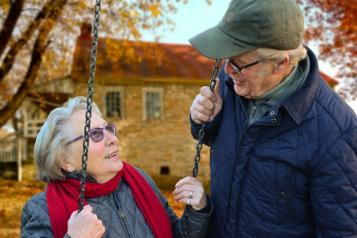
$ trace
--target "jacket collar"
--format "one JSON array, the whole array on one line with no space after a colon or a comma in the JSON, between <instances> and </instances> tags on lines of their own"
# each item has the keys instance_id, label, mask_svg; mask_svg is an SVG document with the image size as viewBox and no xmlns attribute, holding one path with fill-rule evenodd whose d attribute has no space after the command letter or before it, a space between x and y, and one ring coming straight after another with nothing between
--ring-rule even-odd
<instances>
[{"instance_id":1,"label":"jacket collar","mask_svg":"<svg viewBox=\"0 0 357 238\"><path fill-rule=\"evenodd\" d=\"M282 105L297 124L301 124L303 120L307 119L308 115L307 114L312 104L317 93L320 81L320 74L316 57L312 51L307 48L307 52L310 63L310 69L305 83L300 90L296 92L289 98L282 103ZM301 61L302 64L306 63L306 60Z\"/></svg>"}]
</instances>

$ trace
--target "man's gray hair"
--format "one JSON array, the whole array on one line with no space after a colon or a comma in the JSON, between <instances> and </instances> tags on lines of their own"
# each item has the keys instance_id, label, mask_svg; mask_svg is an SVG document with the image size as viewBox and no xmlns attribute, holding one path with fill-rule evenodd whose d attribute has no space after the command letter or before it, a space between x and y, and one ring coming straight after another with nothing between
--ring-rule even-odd
<instances>
[{"instance_id":1,"label":"man's gray hair","mask_svg":"<svg viewBox=\"0 0 357 238\"><path fill-rule=\"evenodd\" d=\"M307 52L306 48L302 45L301 44L298 48L291 50L279 50L263 48L258 48L257 51L260 56L264 59L271 60L280 60L284 59L285 55L288 54L289 58L289 65L296 66L299 62L299 61L307 57Z\"/></svg>"},{"instance_id":2,"label":"man's gray hair","mask_svg":"<svg viewBox=\"0 0 357 238\"><path fill-rule=\"evenodd\" d=\"M66 154L65 143L72 139L74 135L71 133L71 129L68 124L70 118L73 113L79 110L86 110L86 97L78 96L68 100L64 105L51 111L47 119L41 128L39 133L36 138L34 149L34 159L37 170L37 175L38 179L46 182L60 180L64 180L64 175L59 163L61 159L69 155ZM101 116L101 112L95 103L93 101L92 108L92 113L95 113Z\"/></svg>"}]
</instances>

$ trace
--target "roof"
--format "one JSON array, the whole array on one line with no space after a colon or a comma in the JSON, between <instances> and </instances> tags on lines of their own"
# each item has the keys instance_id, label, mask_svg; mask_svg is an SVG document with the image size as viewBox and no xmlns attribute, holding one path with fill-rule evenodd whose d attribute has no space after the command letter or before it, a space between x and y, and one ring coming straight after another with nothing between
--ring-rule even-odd
<instances>
[{"instance_id":1,"label":"roof","mask_svg":"<svg viewBox=\"0 0 357 238\"><path fill-rule=\"evenodd\" d=\"M55 108L60 106L68 100L71 96L71 94L61 93L40 93L32 91L31 91L27 94L27 98L37 105L44 111L48 113L54 109Z\"/></svg>"},{"instance_id":2,"label":"roof","mask_svg":"<svg viewBox=\"0 0 357 238\"><path fill-rule=\"evenodd\" d=\"M338 83L338 81L329 76L323 72L320 71L320 73L323 79L332 87L336 86Z\"/></svg>"},{"instance_id":3,"label":"roof","mask_svg":"<svg viewBox=\"0 0 357 238\"><path fill-rule=\"evenodd\" d=\"M8 131L4 129L0 128L0 139L2 139L7 137L12 134Z\"/></svg>"},{"instance_id":4,"label":"roof","mask_svg":"<svg viewBox=\"0 0 357 238\"><path fill-rule=\"evenodd\" d=\"M96 78L102 83L111 83L114 81L141 81L180 82L186 82L199 81L201 84L203 79L208 83L209 79L214 63L214 61L201 55L190 45L161 43L145 42L135 42L100 38L98 44L96 74ZM72 71L72 79L76 82L81 82L83 83L88 81L89 64L91 44L91 39L82 35L77 42L73 60ZM126 57L129 55L133 57Z\"/></svg>"},{"instance_id":5,"label":"roof","mask_svg":"<svg viewBox=\"0 0 357 238\"><path fill-rule=\"evenodd\" d=\"M214 60L209 59L199 54L191 45L164 43L116 40L108 38L99 38L97 53L96 76L96 82L104 84L116 84L119 82L123 84L155 82L166 83L186 83L202 85L209 82L211 72L214 64ZM74 82L87 83L89 75L90 53L92 41L89 32L91 26L83 25L81 31L83 32L77 41L73 61L71 76ZM335 86L338 82L321 71L322 76L331 87Z\"/></svg>"}]
</instances>

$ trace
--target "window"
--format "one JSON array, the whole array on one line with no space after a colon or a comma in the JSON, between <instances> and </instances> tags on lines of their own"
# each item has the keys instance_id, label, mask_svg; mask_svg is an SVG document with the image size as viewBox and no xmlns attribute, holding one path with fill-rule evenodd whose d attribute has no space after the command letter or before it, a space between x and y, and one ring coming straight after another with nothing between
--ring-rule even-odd
<instances>
[{"instance_id":1,"label":"window","mask_svg":"<svg viewBox=\"0 0 357 238\"><path fill-rule=\"evenodd\" d=\"M157 119L162 118L162 94L163 90L159 88L144 88L144 120L147 119Z\"/></svg>"},{"instance_id":2,"label":"window","mask_svg":"<svg viewBox=\"0 0 357 238\"><path fill-rule=\"evenodd\" d=\"M160 169L160 175L170 175L170 167L168 166L161 166Z\"/></svg>"},{"instance_id":3,"label":"window","mask_svg":"<svg viewBox=\"0 0 357 238\"><path fill-rule=\"evenodd\" d=\"M105 109L105 116L108 117L113 117L117 118L122 119L124 118L123 113L123 95L122 90L118 89L116 90L106 90L105 95L104 93Z\"/></svg>"}]
</instances>

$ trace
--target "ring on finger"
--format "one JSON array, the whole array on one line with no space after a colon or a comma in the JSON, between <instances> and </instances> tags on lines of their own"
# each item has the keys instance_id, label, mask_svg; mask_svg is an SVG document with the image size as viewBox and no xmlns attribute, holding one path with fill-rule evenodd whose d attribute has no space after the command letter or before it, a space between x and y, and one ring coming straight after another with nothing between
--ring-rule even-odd
<instances>
[{"instance_id":1,"label":"ring on finger","mask_svg":"<svg viewBox=\"0 0 357 238\"><path fill-rule=\"evenodd\" d=\"M191 191L189 191L189 198L192 199L193 197L193 192Z\"/></svg>"}]
</instances>

